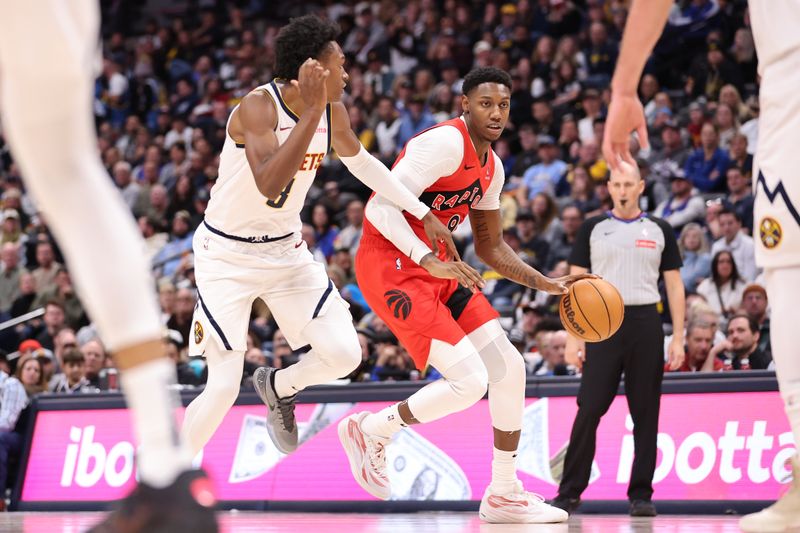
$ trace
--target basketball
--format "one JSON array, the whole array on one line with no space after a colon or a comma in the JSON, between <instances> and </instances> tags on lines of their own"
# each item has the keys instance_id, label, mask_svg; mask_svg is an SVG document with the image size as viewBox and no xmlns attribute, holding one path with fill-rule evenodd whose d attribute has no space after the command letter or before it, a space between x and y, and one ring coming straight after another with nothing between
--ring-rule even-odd
<instances>
[{"instance_id":1,"label":"basketball","mask_svg":"<svg viewBox=\"0 0 800 533\"><path fill-rule=\"evenodd\" d=\"M561 321L569 333L588 342L598 342L608 339L617 331L621 324L624 316L624 304L620 294L614 285L602 279L583 279L571 285L567 294L562 297L559 308Z\"/></svg>"}]
</instances>

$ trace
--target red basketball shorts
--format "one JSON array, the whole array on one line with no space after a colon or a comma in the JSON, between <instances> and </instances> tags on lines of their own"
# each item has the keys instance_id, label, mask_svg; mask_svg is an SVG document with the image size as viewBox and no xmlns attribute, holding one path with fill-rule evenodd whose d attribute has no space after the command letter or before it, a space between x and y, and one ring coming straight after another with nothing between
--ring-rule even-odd
<instances>
[{"instance_id":1,"label":"red basketball shorts","mask_svg":"<svg viewBox=\"0 0 800 533\"><path fill-rule=\"evenodd\" d=\"M498 314L482 293L474 293L458 284L455 280L435 278L388 242L365 236L360 243L355 262L358 285L371 309L383 320L409 353L417 368L421 370L426 367L432 339L437 339L452 345L457 344L463 337L489 321L498 318Z\"/></svg>"}]
</instances>

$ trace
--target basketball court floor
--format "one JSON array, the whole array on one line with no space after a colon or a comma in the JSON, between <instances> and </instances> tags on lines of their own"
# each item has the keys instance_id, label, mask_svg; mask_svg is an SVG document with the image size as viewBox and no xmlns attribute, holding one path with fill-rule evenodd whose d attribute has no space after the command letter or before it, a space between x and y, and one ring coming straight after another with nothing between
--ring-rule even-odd
<instances>
[{"instance_id":1,"label":"basketball court floor","mask_svg":"<svg viewBox=\"0 0 800 533\"><path fill-rule=\"evenodd\" d=\"M476 513L456 513L448 512L401 514L351 514L255 512L223 512L219 514L223 533L311 532L316 533L340 532L353 533L459 533L464 532L497 533L535 532L543 533L739 533L737 516L665 515L654 518L632 518L620 515L576 515L565 524L541 525L504 525L486 524L480 521ZM28 533L82 533L103 515L99 513L2 513L0 517L0 531Z\"/></svg>"}]
</instances>

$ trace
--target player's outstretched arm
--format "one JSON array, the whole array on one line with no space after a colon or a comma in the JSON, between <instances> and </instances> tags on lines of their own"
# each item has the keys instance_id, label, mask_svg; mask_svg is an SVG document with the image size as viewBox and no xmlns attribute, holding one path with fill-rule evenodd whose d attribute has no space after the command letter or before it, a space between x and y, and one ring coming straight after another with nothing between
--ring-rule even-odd
<instances>
[{"instance_id":1,"label":"player's outstretched arm","mask_svg":"<svg viewBox=\"0 0 800 533\"><path fill-rule=\"evenodd\" d=\"M641 146L645 147L649 145L645 120L642 105L637 96L637 88L644 65L661 33L674 0L634 0L627 20L620 51L611 85L612 93L603 141L603 154L612 170L616 170L620 159L633 164L633 160L629 150L630 133L637 130Z\"/></svg>"},{"instance_id":2,"label":"player's outstretched arm","mask_svg":"<svg viewBox=\"0 0 800 533\"><path fill-rule=\"evenodd\" d=\"M321 67L316 60L308 60L300 67L299 80L291 83L298 87L307 107L287 139L281 146L274 131L277 123L277 111L271 98L262 91L254 91L244 97L237 111L242 128L245 141L245 153L259 190L267 198L276 199L295 175L302 162L325 108L326 93L324 84L329 71Z\"/></svg>"},{"instance_id":3,"label":"player's outstretched arm","mask_svg":"<svg viewBox=\"0 0 800 533\"><path fill-rule=\"evenodd\" d=\"M566 293L570 284L579 279L597 277L591 274L583 274L566 276L556 279L548 278L523 261L518 255L502 238L502 221L499 209L486 210L478 209L471 209L469 217L472 227L476 254L485 263L491 267L499 274L522 285L553 294L562 294Z\"/></svg>"}]
</instances>

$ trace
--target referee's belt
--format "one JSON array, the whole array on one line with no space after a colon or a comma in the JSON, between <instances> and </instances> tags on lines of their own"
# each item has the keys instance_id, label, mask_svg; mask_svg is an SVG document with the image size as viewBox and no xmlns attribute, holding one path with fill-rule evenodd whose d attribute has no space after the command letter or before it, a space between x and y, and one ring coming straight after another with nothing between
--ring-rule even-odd
<instances>
[{"instance_id":1,"label":"referee's belt","mask_svg":"<svg viewBox=\"0 0 800 533\"><path fill-rule=\"evenodd\" d=\"M205 219L203 223L207 228L210 231L215 234L228 239L240 242L245 242L255 244L274 242L285 239L293 235L293 231L284 235L275 237L271 237L267 235L259 236L254 236L244 237L228 234L211 226Z\"/></svg>"}]
</instances>

